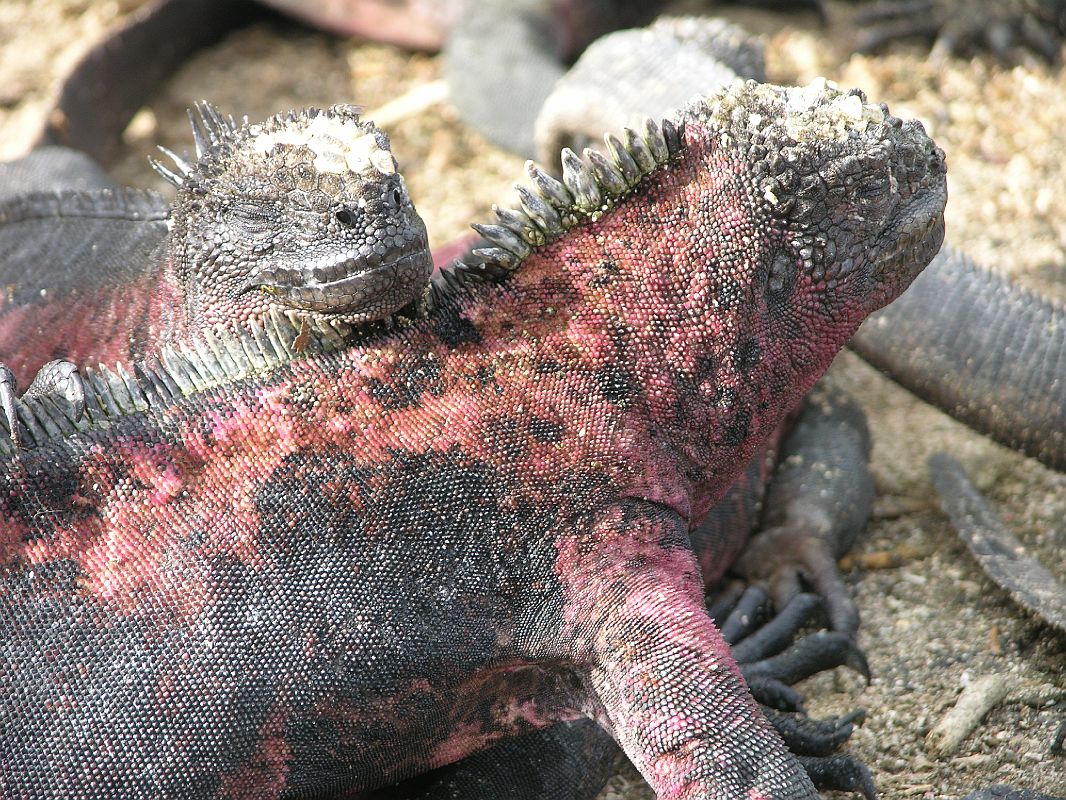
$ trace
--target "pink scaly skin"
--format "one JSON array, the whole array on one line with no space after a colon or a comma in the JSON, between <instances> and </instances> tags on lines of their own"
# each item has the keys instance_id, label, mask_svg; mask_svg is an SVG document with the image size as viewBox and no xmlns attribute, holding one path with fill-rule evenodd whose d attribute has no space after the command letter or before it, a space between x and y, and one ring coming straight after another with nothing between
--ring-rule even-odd
<instances>
[{"instance_id":1,"label":"pink scaly skin","mask_svg":"<svg viewBox=\"0 0 1066 800\"><path fill-rule=\"evenodd\" d=\"M592 168L569 175L570 190L549 187L526 203L549 242L530 250L515 239L531 215L513 214L511 232L482 231L524 253L445 273L426 318L327 354L291 353L287 328L261 347L243 339L242 352L276 355L221 379L206 359L196 368L204 387L171 392L162 380L186 380L182 365L141 369L142 410L93 413L89 430L37 440L35 448L0 461L0 627L9 634L0 655L0 715L17 723L0 727L0 795L51 797L267 798L367 791L450 762L506 738L587 713L611 730L661 798L814 798L815 789L747 693L728 649L703 610L700 569L689 535L865 316L900 293L940 247L945 196L943 157L921 130L830 86L788 90L748 84L687 110L681 142L674 129L635 136L592 200ZM637 162L644 176L631 193L612 189ZM90 394L106 391L89 375Z\"/></svg>"},{"instance_id":2,"label":"pink scaly skin","mask_svg":"<svg viewBox=\"0 0 1066 800\"><path fill-rule=\"evenodd\" d=\"M803 769L779 745L777 734L754 707L726 643L706 614L701 572L687 543L687 525L682 517L656 504L634 501L616 508L590 534L598 540L594 560L563 552L559 570L581 581L568 580L568 628L581 661L590 664L590 682L598 702L594 705L595 717L611 731L660 798L732 797L736 787L748 786L747 798L782 797L808 783ZM758 749L759 760L749 758Z\"/></svg>"}]
</instances>

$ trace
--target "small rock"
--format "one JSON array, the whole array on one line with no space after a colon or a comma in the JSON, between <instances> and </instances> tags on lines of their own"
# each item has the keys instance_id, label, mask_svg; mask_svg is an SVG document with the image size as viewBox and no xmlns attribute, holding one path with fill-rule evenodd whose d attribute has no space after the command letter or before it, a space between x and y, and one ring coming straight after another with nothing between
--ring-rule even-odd
<instances>
[{"instance_id":1,"label":"small rock","mask_svg":"<svg viewBox=\"0 0 1066 800\"><path fill-rule=\"evenodd\" d=\"M941 720L926 738L927 749L937 755L946 755L955 751L964 739L970 735L987 713L991 709L1001 702L1008 690L1008 680L1006 675L994 674L974 679L962 692L955 705Z\"/></svg>"}]
</instances>

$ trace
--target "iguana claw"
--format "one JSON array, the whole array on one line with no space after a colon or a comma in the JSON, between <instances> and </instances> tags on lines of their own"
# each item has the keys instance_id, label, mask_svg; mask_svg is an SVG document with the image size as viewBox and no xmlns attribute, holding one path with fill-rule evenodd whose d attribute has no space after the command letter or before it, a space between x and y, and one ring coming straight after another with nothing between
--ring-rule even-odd
<instances>
[{"instance_id":1,"label":"iguana claw","mask_svg":"<svg viewBox=\"0 0 1066 800\"><path fill-rule=\"evenodd\" d=\"M23 396L23 400L36 399L47 396L53 399L62 398L71 406L73 422L80 420L85 412L86 404L84 383L76 365L69 361L58 359L46 363L37 374Z\"/></svg>"},{"instance_id":2,"label":"iguana claw","mask_svg":"<svg viewBox=\"0 0 1066 800\"><path fill-rule=\"evenodd\" d=\"M15 403L16 380L12 371L5 365L0 362L0 401L12 440L18 448L20 444L17 423L17 415Z\"/></svg>"}]
</instances>

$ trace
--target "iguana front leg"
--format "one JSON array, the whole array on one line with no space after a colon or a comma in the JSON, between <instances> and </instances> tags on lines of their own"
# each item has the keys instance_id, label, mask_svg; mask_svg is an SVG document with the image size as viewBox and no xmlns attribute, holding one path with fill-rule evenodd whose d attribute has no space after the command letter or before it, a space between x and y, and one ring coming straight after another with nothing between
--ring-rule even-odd
<instances>
[{"instance_id":1,"label":"iguana front leg","mask_svg":"<svg viewBox=\"0 0 1066 800\"><path fill-rule=\"evenodd\" d=\"M687 523L674 511L655 503L626 499L604 514L586 537L560 544L560 572L569 585L565 602L567 630L563 646L571 658L586 663L591 695L589 712L610 730L661 800L700 797L743 798L817 797L813 784L749 695L726 643L705 612L701 574L689 542Z\"/></svg>"},{"instance_id":2,"label":"iguana front leg","mask_svg":"<svg viewBox=\"0 0 1066 800\"><path fill-rule=\"evenodd\" d=\"M618 748L612 737L597 723L587 719L564 722L501 743L429 773L374 792L367 800L546 800L591 800L598 795L615 769ZM798 692L773 678L770 695L783 687L792 702L779 703L777 697L766 696L768 683L754 683L745 676L753 695L819 790L861 791L870 800L875 796L872 779L864 765L849 754L833 754L850 736L863 712L854 712L844 717L821 720L779 710L795 711L803 702ZM736 640L723 633L734 654L744 651L751 655L755 669L760 670L789 645L777 636L782 618L795 617L795 628L810 621L821 601L813 595L801 595L793 600L782 614L763 626L745 627ZM746 609L738 605L728 618L745 615ZM742 674L747 666L738 655Z\"/></svg>"}]
</instances>

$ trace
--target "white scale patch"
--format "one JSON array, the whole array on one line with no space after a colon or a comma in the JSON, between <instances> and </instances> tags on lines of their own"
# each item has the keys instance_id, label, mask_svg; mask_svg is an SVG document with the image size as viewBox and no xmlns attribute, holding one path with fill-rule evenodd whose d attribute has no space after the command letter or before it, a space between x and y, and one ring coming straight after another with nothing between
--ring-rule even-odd
<instances>
[{"instance_id":1,"label":"white scale patch","mask_svg":"<svg viewBox=\"0 0 1066 800\"><path fill-rule=\"evenodd\" d=\"M826 139L847 140L853 132L864 132L870 124L881 124L885 118L885 113L879 106L863 102L858 96L840 91L837 84L824 78L816 78L807 87L794 87L786 90L789 115L786 120L786 131L796 141ZM826 103L817 102L826 92L831 96Z\"/></svg>"},{"instance_id":2,"label":"white scale patch","mask_svg":"<svg viewBox=\"0 0 1066 800\"><path fill-rule=\"evenodd\" d=\"M840 91L836 84L823 78L817 78L805 87L782 87L769 84L749 85L739 78L721 95L712 110L712 116L727 131L732 124L742 124L753 130L764 128L765 122L758 109L767 108L784 112L774 124L781 126L787 135L796 141L843 141L866 131L870 126L884 123L886 113L877 105L865 103L857 96Z\"/></svg>"},{"instance_id":3,"label":"white scale patch","mask_svg":"<svg viewBox=\"0 0 1066 800\"><path fill-rule=\"evenodd\" d=\"M374 134L366 132L353 122L324 115L320 115L299 126L286 127L269 133L253 128L253 147L259 152L266 154L277 144L300 146L305 144L316 156L313 166L320 172L339 173L351 172L358 173L374 170L385 175L396 173L396 164L391 152L380 147Z\"/></svg>"}]
</instances>

